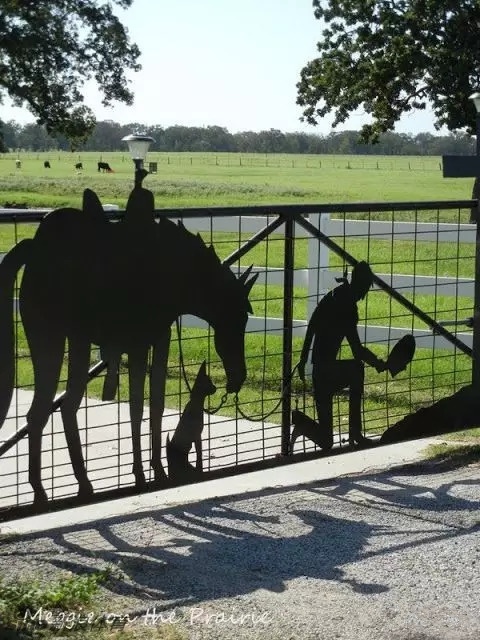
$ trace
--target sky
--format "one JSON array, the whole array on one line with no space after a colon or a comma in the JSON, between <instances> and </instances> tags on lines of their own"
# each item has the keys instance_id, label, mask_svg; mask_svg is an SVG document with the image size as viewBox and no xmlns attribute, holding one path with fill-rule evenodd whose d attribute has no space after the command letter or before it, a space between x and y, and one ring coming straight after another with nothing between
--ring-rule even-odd
<instances>
[{"instance_id":1,"label":"sky","mask_svg":"<svg viewBox=\"0 0 480 640\"><path fill-rule=\"evenodd\" d=\"M85 101L99 120L109 119L119 123L139 122L145 124L199 126L217 125L226 127L230 132L276 128L285 131L303 131L325 135L331 131L332 117L322 119L316 127L301 122L301 109L296 103L296 87L302 67L316 55L316 44L321 34L321 23L314 18L311 0L135 0L130 9L116 11L141 51L142 71L128 75L135 98L133 107L117 103L111 108L103 108L95 83L86 84L84 91ZM432 113L427 110L409 114L400 121L395 131L414 134L425 131L435 133ZM35 121L27 110L15 108L6 102L0 108L0 117L6 121L12 119L22 123ZM358 112L335 130L358 129L370 119Z\"/></svg>"}]
</instances>

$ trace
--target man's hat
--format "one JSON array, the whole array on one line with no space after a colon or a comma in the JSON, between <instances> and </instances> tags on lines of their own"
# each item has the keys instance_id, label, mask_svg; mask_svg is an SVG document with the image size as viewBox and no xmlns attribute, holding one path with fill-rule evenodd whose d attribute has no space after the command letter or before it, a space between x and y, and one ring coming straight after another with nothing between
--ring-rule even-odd
<instances>
[{"instance_id":1,"label":"man's hat","mask_svg":"<svg viewBox=\"0 0 480 640\"><path fill-rule=\"evenodd\" d=\"M393 347L387 359L386 364L387 369L391 374L394 378L399 372L403 371L412 360L414 356L416 347L416 342L414 336L411 334L407 334L400 339Z\"/></svg>"}]
</instances>

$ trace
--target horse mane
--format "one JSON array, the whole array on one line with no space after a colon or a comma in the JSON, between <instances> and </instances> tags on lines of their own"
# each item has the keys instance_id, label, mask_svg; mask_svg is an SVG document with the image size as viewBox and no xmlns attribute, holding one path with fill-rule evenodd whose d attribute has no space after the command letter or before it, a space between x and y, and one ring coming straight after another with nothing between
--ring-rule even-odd
<instances>
[{"instance_id":1,"label":"horse mane","mask_svg":"<svg viewBox=\"0 0 480 640\"><path fill-rule=\"evenodd\" d=\"M191 260L204 270L203 277L209 281L228 288L240 295L244 293L245 307L246 312L252 312L252 307L247 297L253 282L246 283L246 274L238 279L227 264L223 264L212 245L207 245L199 233L192 232L186 228L182 220L176 224L170 219L166 217L160 217L157 228L161 236L169 238L180 247ZM124 222L133 229L137 228L143 233L152 233L145 228L145 222L154 222L154 196L152 192L143 188L136 188L130 193ZM85 189L83 196L83 212L92 223L99 224L109 222L97 194L89 189Z\"/></svg>"},{"instance_id":2,"label":"horse mane","mask_svg":"<svg viewBox=\"0 0 480 640\"><path fill-rule=\"evenodd\" d=\"M238 282L238 280L228 266L221 261L217 254L213 245L207 245L199 233L193 233L187 229L181 220L176 225L184 237L186 242L190 244L189 249L197 254L207 269L218 275L222 276L232 282Z\"/></svg>"}]
</instances>

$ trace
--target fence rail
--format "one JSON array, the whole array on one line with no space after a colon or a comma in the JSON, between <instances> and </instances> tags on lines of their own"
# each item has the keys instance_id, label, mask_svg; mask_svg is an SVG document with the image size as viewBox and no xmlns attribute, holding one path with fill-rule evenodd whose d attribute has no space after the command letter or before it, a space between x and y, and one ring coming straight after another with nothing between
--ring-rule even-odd
<instances>
[{"instance_id":1,"label":"fence rail","mask_svg":"<svg viewBox=\"0 0 480 640\"><path fill-rule=\"evenodd\" d=\"M425 222L336 219L331 218L331 213L309 214L314 223L322 226L322 232L332 238L368 238L372 241L381 240L410 241L436 243L476 244L476 226L472 224L437 223ZM295 269L293 286L308 289L306 296L309 302L309 316L322 295L335 286L337 279L343 276L342 272L331 267L329 249L322 246L320 262L317 250L318 243L297 223L295 227L295 237L309 240L308 264L305 269ZM473 276L469 278L446 276L427 276L415 274L382 273L376 274L390 286L404 294L416 292L421 295L473 298L475 282ZM221 209L216 217L188 217L188 211L182 212L183 224L193 232L212 233L255 234L262 230L272 215L243 215L224 217ZM362 337L366 343L387 343L410 332L409 328L366 325ZM255 332L266 330L271 335L283 335L283 319L274 317L259 317L253 316L249 318L248 331ZM258 284L283 286L285 275L284 268L253 265L253 272L259 274ZM436 336L429 330L418 329L413 332L422 346L431 348L434 343L443 348L451 349L456 348L450 342ZM45 214L49 210L16 210L0 209L0 219L20 216L25 220L38 220L38 213ZM305 335L308 318L293 320L294 335L301 337ZM194 316L186 316L183 320L184 327L205 328L207 324ZM467 331L457 334L468 346L472 347L472 333ZM271 232L272 236L284 236L284 229L280 227ZM431 207L432 203L415 203L424 210ZM397 212L400 203L392 203L392 208ZM370 211L375 210L372 205L362 205ZM239 267L237 273L243 273L247 267ZM401 203L402 207L411 208L412 204ZM158 211L163 216L170 212ZM0 254L1 261L4 254Z\"/></svg>"},{"instance_id":2,"label":"fence rail","mask_svg":"<svg viewBox=\"0 0 480 640\"><path fill-rule=\"evenodd\" d=\"M323 154L226 152L222 153L168 152L150 151L149 160L161 165L186 167L191 166L202 166L293 169L327 170L331 169L397 171L434 172L442 170L441 156L381 156L354 154ZM9 163L14 167L17 157L22 161L44 161L45 159L72 164L72 154L53 150L39 153L24 151L17 153L0 154L0 162ZM130 156L120 151L110 152L88 152L75 155L75 162L93 162L109 160L116 162L131 163Z\"/></svg>"}]
</instances>

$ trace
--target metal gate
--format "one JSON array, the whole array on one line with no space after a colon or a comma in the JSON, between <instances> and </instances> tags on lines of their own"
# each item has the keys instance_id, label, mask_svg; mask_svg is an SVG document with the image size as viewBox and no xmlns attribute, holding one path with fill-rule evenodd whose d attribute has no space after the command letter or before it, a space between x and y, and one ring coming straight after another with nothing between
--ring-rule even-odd
<instances>
[{"instance_id":1,"label":"metal gate","mask_svg":"<svg viewBox=\"0 0 480 640\"><path fill-rule=\"evenodd\" d=\"M37 387L46 383L41 371L34 380L29 332L25 333L25 317L42 319L41 309L35 310L41 296L18 303L22 275L19 269L12 298L13 302L15 368L14 393L0 435L0 521L116 497L340 453L363 444L351 442L351 390L342 387L333 396L332 422L333 446L326 446L306 429L293 441L292 410L319 421L310 359L305 364L305 383L299 378L298 366L312 313L328 291L351 281L352 267L363 261L371 267L373 286L358 306L358 332L361 342L384 363L393 347L404 335L414 336L417 345L412 362L396 375L366 366L361 405L362 434L373 447L388 441L387 431L393 434L391 441L423 435L408 418L441 402L470 399L474 331L476 227L467 223L474 201L449 202L293 205L150 211L155 232L170 233L172 221L179 237L185 234L188 249L171 258L171 268L156 273L153 283L167 283L194 251L210 256L213 268L228 279L233 274L248 290L249 316L244 333L246 377L238 390L227 379L212 323L193 314L179 314L169 332L161 438L152 427L161 406L153 401L161 384L154 349L148 349L147 384L135 382L136 352L115 351L107 338L91 343L88 384L76 416L86 477L72 463L72 437L65 439L64 410L70 363L66 347L55 400L51 404L38 455L34 416L27 417ZM148 230L140 232L143 208L104 214L102 233L108 234L130 220L133 225L123 239L122 274L111 267L114 260L100 262L105 278L105 313L109 313L112 336L118 334L129 318L134 316L136 331L142 331L144 321L135 310L138 286L142 290L146 270L140 282L134 282L132 262L142 261L146 252L156 252ZM6 287L4 273L14 254L12 247L36 248L48 229L43 212L14 210L0 213L4 256L0 270L0 287ZM61 259L80 260L85 278L92 278L91 265L100 246L89 234L98 227L87 227L82 244L71 254L64 247ZM65 296L73 297L77 286L89 297L90 288L75 282L67 294L46 278L52 307L64 314ZM132 440L130 408L133 388L138 408L140 391L144 407L140 428ZM436 426L438 433L471 426L469 413ZM215 313L228 317L233 303L228 288L216 298ZM34 494L31 481L39 469L45 500ZM125 298L109 300L108 282L121 292L125 278ZM342 344L340 360L353 359L347 343ZM150 466L151 459L161 460L162 473ZM140 445L140 471L138 454L134 461L135 442ZM148 296L155 295L155 285L149 285ZM5 378L0 360L0 382ZM87 476L91 491L84 490ZM74 337L66 341L73 350Z\"/></svg>"}]
</instances>

